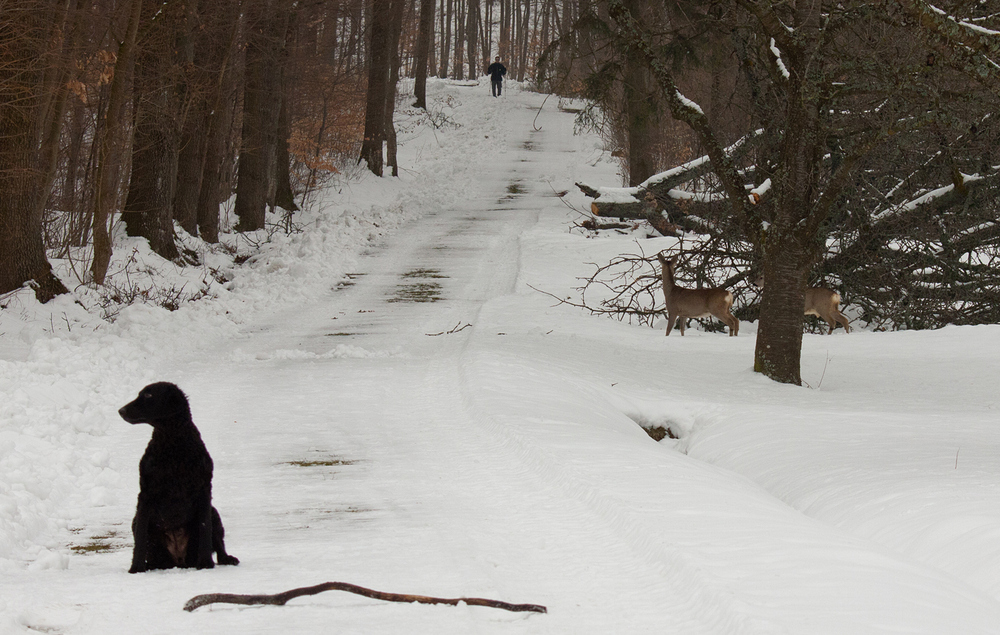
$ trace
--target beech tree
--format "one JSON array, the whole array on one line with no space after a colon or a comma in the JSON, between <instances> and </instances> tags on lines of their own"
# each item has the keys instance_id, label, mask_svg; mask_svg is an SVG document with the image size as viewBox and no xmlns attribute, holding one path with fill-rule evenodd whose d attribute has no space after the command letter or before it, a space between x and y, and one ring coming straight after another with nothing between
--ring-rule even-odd
<instances>
[{"instance_id":1,"label":"beech tree","mask_svg":"<svg viewBox=\"0 0 1000 635\"><path fill-rule=\"evenodd\" d=\"M401 0L372 0L370 54L364 136L359 162L363 159L374 174L382 176L385 163L383 146L387 140L391 140L390 151L394 153L395 135L391 117L395 98L395 80L398 76L398 44L405 2ZM396 168L394 157L389 163Z\"/></svg>"},{"instance_id":2,"label":"beech tree","mask_svg":"<svg viewBox=\"0 0 1000 635\"><path fill-rule=\"evenodd\" d=\"M436 0L420 0L419 22L415 55L415 70L414 93L416 100L413 106L426 109L426 82L428 71L429 62L428 58L432 47L433 39L434 14L436 4Z\"/></svg>"},{"instance_id":3,"label":"beech tree","mask_svg":"<svg viewBox=\"0 0 1000 635\"><path fill-rule=\"evenodd\" d=\"M42 213L53 168L46 159L45 101L54 95L45 91L47 71L59 72L64 67L46 68L46 64L57 64L61 55L60 44L54 35L65 18L54 5L44 10L29 2L10 2L0 12L0 50L4 61L0 69L0 174L0 293L11 291L28 283L32 285L39 300L44 302L67 290L55 276L47 259L42 234Z\"/></svg>"},{"instance_id":4,"label":"beech tree","mask_svg":"<svg viewBox=\"0 0 1000 635\"><path fill-rule=\"evenodd\" d=\"M146 0L142 12L148 16L156 15L156 19L149 20L142 39L139 43L134 82L135 110L130 181L122 216L129 235L145 237L153 251L167 259L177 258L179 254L174 241L173 208L176 189L181 126L179 97L180 63L176 56L176 41L182 32L186 14L185 2L162 7L158 3Z\"/></svg>"},{"instance_id":5,"label":"beech tree","mask_svg":"<svg viewBox=\"0 0 1000 635\"><path fill-rule=\"evenodd\" d=\"M278 160L279 127L282 104L281 67L290 14L281 5L282 0L252 0L248 7L248 44L246 49L242 136L236 193L235 212L239 219L236 229L240 231L251 231L263 228L265 224L267 204L275 197Z\"/></svg>"}]
</instances>

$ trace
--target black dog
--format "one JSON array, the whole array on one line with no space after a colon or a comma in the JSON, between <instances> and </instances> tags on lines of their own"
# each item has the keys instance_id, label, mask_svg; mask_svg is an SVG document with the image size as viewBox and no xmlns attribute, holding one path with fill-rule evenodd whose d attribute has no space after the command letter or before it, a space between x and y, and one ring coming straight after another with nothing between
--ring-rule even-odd
<instances>
[{"instance_id":1,"label":"black dog","mask_svg":"<svg viewBox=\"0 0 1000 635\"><path fill-rule=\"evenodd\" d=\"M238 559L226 553L224 542L224 529L218 511L211 505L211 485L213 462L192 420L187 398L177 385L160 381L143 388L136 399L119 410L120 416L130 424L147 423L153 426L152 437L139 464L140 486L136 513L132 525L134 548L130 573L178 567L214 568L212 552L217 554L219 564L237 565Z\"/></svg>"}]
</instances>

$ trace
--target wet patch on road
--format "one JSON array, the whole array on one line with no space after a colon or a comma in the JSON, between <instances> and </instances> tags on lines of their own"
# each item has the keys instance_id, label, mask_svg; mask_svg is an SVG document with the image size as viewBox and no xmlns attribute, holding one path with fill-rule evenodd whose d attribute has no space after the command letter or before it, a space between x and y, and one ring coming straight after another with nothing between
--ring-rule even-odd
<instances>
[{"instance_id":1,"label":"wet patch on road","mask_svg":"<svg viewBox=\"0 0 1000 635\"><path fill-rule=\"evenodd\" d=\"M415 269L403 274L401 278L408 279L412 279L416 278L425 279L445 279L450 277L442 274L440 270L436 269L428 269L424 268L422 269Z\"/></svg>"},{"instance_id":2,"label":"wet patch on road","mask_svg":"<svg viewBox=\"0 0 1000 635\"><path fill-rule=\"evenodd\" d=\"M394 296L386 300L391 303L397 303L401 302L416 303L436 302L443 299L441 284L434 280L446 279L450 276L442 274L439 269L419 268L405 272L401 277L405 280L413 282L397 285Z\"/></svg>"},{"instance_id":3,"label":"wet patch on road","mask_svg":"<svg viewBox=\"0 0 1000 635\"><path fill-rule=\"evenodd\" d=\"M413 303L436 302L443 299L441 293L442 289L441 285L435 282L422 282L403 285L398 285L394 296L386 301L390 303L408 302Z\"/></svg>"},{"instance_id":4,"label":"wet patch on road","mask_svg":"<svg viewBox=\"0 0 1000 635\"><path fill-rule=\"evenodd\" d=\"M82 541L77 543L70 543L69 548L74 554L81 555L94 555L108 553L125 550L129 547L129 540L127 536L117 530L113 529L104 533L86 538ZM72 529L73 533L81 533L84 529Z\"/></svg>"}]
</instances>

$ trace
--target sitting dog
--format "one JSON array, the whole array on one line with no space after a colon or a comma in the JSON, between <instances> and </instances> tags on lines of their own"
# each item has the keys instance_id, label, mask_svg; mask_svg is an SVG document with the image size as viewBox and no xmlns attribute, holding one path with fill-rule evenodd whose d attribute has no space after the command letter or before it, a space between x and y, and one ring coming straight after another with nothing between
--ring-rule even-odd
<instances>
[{"instance_id":1,"label":"sitting dog","mask_svg":"<svg viewBox=\"0 0 1000 635\"><path fill-rule=\"evenodd\" d=\"M219 564L236 565L239 560L225 552L224 531L220 516L211 503L212 460L191 417L188 401L183 392L173 383L159 382L144 387L136 399L119 410L120 416L130 424L148 423L154 427L152 437L139 464L140 488L136 512L132 525L134 548L130 573L178 567L214 568L212 553L216 552Z\"/></svg>"}]
</instances>

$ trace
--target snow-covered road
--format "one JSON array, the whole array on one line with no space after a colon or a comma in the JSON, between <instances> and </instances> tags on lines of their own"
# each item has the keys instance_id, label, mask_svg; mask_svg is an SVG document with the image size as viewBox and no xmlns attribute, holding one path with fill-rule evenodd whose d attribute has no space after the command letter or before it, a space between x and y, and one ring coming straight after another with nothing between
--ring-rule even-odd
<instances>
[{"instance_id":1,"label":"snow-covered road","mask_svg":"<svg viewBox=\"0 0 1000 635\"><path fill-rule=\"evenodd\" d=\"M881 482L875 465L859 479L857 467L873 453L892 459L888 443L860 453L857 446L879 438L881 415L919 375L884 382L885 400L865 381L852 382L852 368L907 334L807 337L807 376L833 352L823 391L777 386L751 373L754 327L746 324L736 339L690 330L685 338L588 316L531 288L567 295L589 263L629 249L629 243L567 232L575 216L554 193L585 177L613 180L614 168L594 161L594 139L573 135L573 115L542 104L543 96L511 89L500 101L488 98L483 87L439 86L461 98L481 128L461 132L482 155L460 154L463 200L447 199L369 245L348 272L312 300L255 315L239 326L148 360L129 393L151 376L176 382L189 393L195 419L216 462L214 498L241 566L127 575L135 467L149 431L113 422L103 440L122 482L112 482L102 505L81 512L80 536L113 548L71 557L69 568L9 569L0 601L0 629L71 633L667 633L722 634L998 633L998 574L932 561L941 546L915 525L900 526L899 513L882 519L873 507L929 458L898 452ZM179 609L187 598L205 592L270 593L331 580L346 581L382 590L441 596L475 596L547 605L548 615L517 614L484 608L393 605L335 592L296 600L287 607ZM968 458L980 461L976 475L958 486L909 488L909 506L926 493L923 523L938 522L947 493L988 501L997 465L977 450L994 437L970 431ZM687 435L679 442L655 443L636 422L668 424ZM845 423L839 435L820 425L840 420L845 399L870 416ZM971 406L982 430L995 419L992 403ZM997 550L982 530L971 548L993 549L982 558L995 563ZM412 156L434 152L431 136L414 139ZM900 414L926 433L931 425L916 412ZM907 359L919 354L918 345L899 349ZM997 328L979 332L996 344ZM668 245L655 238L646 253Z\"/></svg>"}]
</instances>

